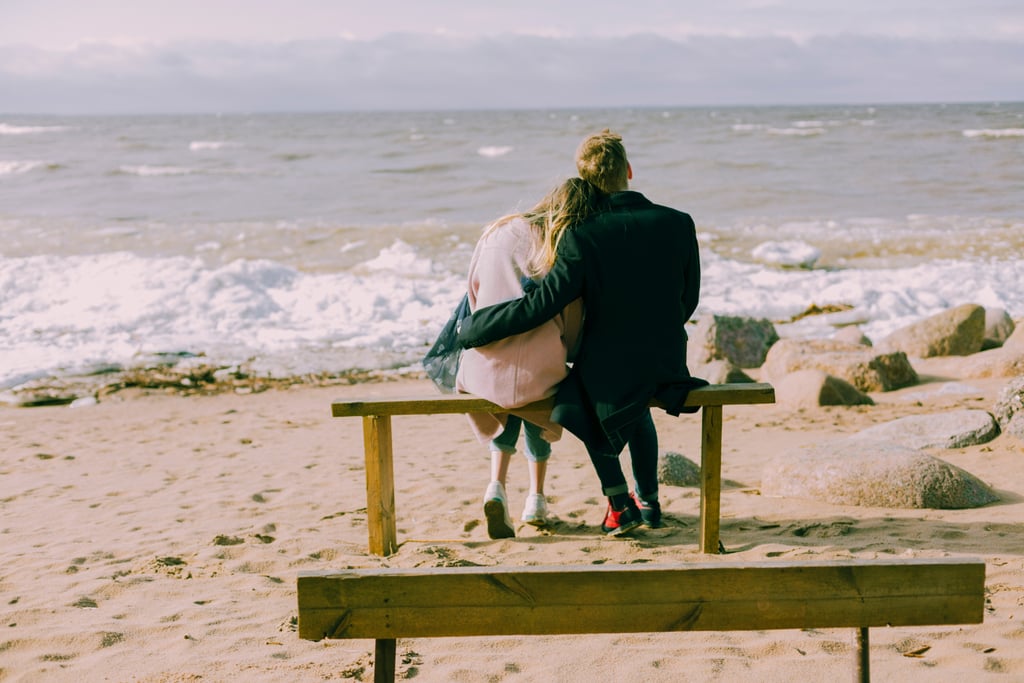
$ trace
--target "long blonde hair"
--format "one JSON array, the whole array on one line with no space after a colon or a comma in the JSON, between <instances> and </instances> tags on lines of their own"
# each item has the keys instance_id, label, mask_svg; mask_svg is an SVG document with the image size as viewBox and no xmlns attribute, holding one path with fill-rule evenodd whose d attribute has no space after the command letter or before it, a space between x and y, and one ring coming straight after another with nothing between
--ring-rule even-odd
<instances>
[{"instance_id":1,"label":"long blonde hair","mask_svg":"<svg viewBox=\"0 0 1024 683\"><path fill-rule=\"evenodd\" d=\"M538 277L547 273L555 263L558 246L566 230L574 227L597 211L603 193L596 187L583 179L576 177L568 179L553 189L533 207L525 212L503 216L489 226L485 231L485 235L514 219L523 219L531 226L532 240L527 260L527 276Z\"/></svg>"}]
</instances>

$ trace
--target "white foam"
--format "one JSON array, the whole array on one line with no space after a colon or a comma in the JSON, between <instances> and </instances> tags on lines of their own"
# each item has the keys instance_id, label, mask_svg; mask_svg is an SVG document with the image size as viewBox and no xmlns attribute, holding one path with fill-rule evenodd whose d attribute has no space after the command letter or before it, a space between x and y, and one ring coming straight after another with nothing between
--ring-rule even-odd
<instances>
[{"instance_id":1,"label":"white foam","mask_svg":"<svg viewBox=\"0 0 1024 683\"><path fill-rule=\"evenodd\" d=\"M151 176L184 175L191 174L193 170L185 167L171 166L133 165L124 165L119 168L121 173L146 177Z\"/></svg>"},{"instance_id":2,"label":"white foam","mask_svg":"<svg viewBox=\"0 0 1024 683\"><path fill-rule=\"evenodd\" d=\"M0 123L0 135L26 135L53 132L60 132L70 129L66 126L22 126Z\"/></svg>"},{"instance_id":3,"label":"white foam","mask_svg":"<svg viewBox=\"0 0 1024 683\"><path fill-rule=\"evenodd\" d=\"M486 146L478 148L477 153L481 156L492 158L503 156L514 150L514 147L510 146Z\"/></svg>"},{"instance_id":4,"label":"white foam","mask_svg":"<svg viewBox=\"0 0 1024 683\"><path fill-rule=\"evenodd\" d=\"M42 168L47 166L49 162L38 160L16 160L8 161L0 160L0 176L5 175L13 175L26 173L38 168Z\"/></svg>"},{"instance_id":5,"label":"white foam","mask_svg":"<svg viewBox=\"0 0 1024 683\"><path fill-rule=\"evenodd\" d=\"M963 136L969 138L993 138L1016 137L1024 137L1024 128L1007 128L1005 129L969 129L962 131Z\"/></svg>"},{"instance_id":6,"label":"white foam","mask_svg":"<svg viewBox=\"0 0 1024 683\"><path fill-rule=\"evenodd\" d=\"M228 147L233 147L237 144L227 141L192 141L189 145L190 151L213 151L222 149Z\"/></svg>"},{"instance_id":7,"label":"white foam","mask_svg":"<svg viewBox=\"0 0 1024 683\"><path fill-rule=\"evenodd\" d=\"M801 241L770 241L759 244L752 250L751 255L753 259L764 264L791 267L811 268L821 256L821 251L813 246Z\"/></svg>"}]
</instances>

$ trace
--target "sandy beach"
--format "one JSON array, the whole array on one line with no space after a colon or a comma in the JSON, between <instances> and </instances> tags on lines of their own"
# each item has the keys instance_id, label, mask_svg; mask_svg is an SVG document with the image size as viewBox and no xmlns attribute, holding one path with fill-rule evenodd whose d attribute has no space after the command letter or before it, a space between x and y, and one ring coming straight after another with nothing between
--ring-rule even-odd
<instances>
[{"instance_id":1,"label":"sandy beach","mask_svg":"<svg viewBox=\"0 0 1024 683\"><path fill-rule=\"evenodd\" d=\"M569 434L555 446L547 484L554 525L548 533L520 524L515 540L488 540L480 500L488 478L488 458L461 415L394 419L399 552L387 559L368 554L360 420L330 418L330 401L372 395L416 395L434 391L425 379L405 379L351 385L278 389L247 395L190 396L134 389L111 394L93 406L0 407L0 605L0 681L277 681L372 680L372 641L304 641L297 637L296 578L299 571L369 567L694 562L710 559L697 551L699 489L662 487L667 527L609 540L599 530L605 503L582 445ZM1008 378L962 380L923 374L919 385L874 395L875 406L794 409L781 405L730 407L725 409L721 536L730 560L980 557L987 563L988 604L983 625L871 629L871 667L875 681L1024 680L1024 443L1003 434L987 444L931 453L970 472L994 488L1002 501L983 508L960 510L905 510L832 505L812 500L767 498L759 492L761 469L767 458L905 415L965 408L989 409ZM852 678L854 632L830 630L399 640L398 678L426 681L819 681ZM661 447L699 461L699 416L674 418L655 410ZM525 463L517 456L508 481L512 512L517 518L526 492Z\"/></svg>"}]
</instances>

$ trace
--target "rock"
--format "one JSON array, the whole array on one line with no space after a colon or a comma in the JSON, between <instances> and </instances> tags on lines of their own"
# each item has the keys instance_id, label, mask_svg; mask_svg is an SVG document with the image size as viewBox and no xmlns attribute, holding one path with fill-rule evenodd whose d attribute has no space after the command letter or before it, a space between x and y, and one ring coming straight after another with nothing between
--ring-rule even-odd
<instances>
[{"instance_id":1,"label":"rock","mask_svg":"<svg viewBox=\"0 0 1024 683\"><path fill-rule=\"evenodd\" d=\"M997 396L993 411L996 420L1001 427L1006 428L1009 423L1014 416L1024 412L1024 375L1012 380L1002 388Z\"/></svg>"},{"instance_id":2,"label":"rock","mask_svg":"<svg viewBox=\"0 0 1024 683\"><path fill-rule=\"evenodd\" d=\"M873 405L874 401L851 384L842 379L816 369L808 369L794 372L786 375L775 384L776 396L779 403L796 407L813 407L835 405Z\"/></svg>"},{"instance_id":3,"label":"rock","mask_svg":"<svg viewBox=\"0 0 1024 683\"><path fill-rule=\"evenodd\" d=\"M985 309L975 304L964 304L929 317L918 322L895 331L878 344L879 348L888 351L902 351L911 357L924 358L936 356L965 356L981 351L985 329Z\"/></svg>"},{"instance_id":4,"label":"rock","mask_svg":"<svg viewBox=\"0 0 1024 683\"><path fill-rule=\"evenodd\" d=\"M860 346L872 347L872 343L868 337L864 335L859 326L854 325L850 325L841 328L833 334L832 339L849 344Z\"/></svg>"},{"instance_id":5,"label":"rock","mask_svg":"<svg viewBox=\"0 0 1024 683\"><path fill-rule=\"evenodd\" d=\"M916 384L918 380L917 374L903 352L886 353L859 346L827 339L807 340L784 339L774 344L768 353L762 370L772 382L779 383L786 374L805 369L817 369L848 382L862 392L887 391Z\"/></svg>"},{"instance_id":6,"label":"rock","mask_svg":"<svg viewBox=\"0 0 1024 683\"><path fill-rule=\"evenodd\" d=\"M865 429L850 438L887 442L918 450L929 448L960 448L985 443L999 435L1000 428L993 416L986 411L966 409L942 413L907 416Z\"/></svg>"},{"instance_id":7,"label":"rock","mask_svg":"<svg viewBox=\"0 0 1024 683\"><path fill-rule=\"evenodd\" d=\"M1004 432L1018 440L1024 442L1024 412L1013 414L1012 416L1004 428Z\"/></svg>"},{"instance_id":8,"label":"rock","mask_svg":"<svg viewBox=\"0 0 1024 683\"><path fill-rule=\"evenodd\" d=\"M658 477L659 483L672 486L689 487L700 486L700 466L684 456L675 452L665 451L659 454Z\"/></svg>"},{"instance_id":9,"label":"rock","mask_svg":"<svg viewBox=\"0 0 1024 683\"><path fill-rule=\"evenodd\" d=\"M1006 311L1001 308L988 308L985 314L985 326L983 338L983 349L996 348L1002 346L1007 339L1012 335L1015 329L1015 323Z\"/></svg>"},{"instance_id":10,"label":"rock","mask_svg":"<svg viewBox=\"0 0 1024 683\"><path fill-rule=\"evenodd\" d=\"M755 381L740 369L736 367L726 360L714 360L706 363L689 365L688 368L692 376L704 379L712 384L735 383L750 383Z\"/></svg>"},{"instance_id":11,"label":"rock","mask_svg":"<svg viewBox=\"0 0 1024 683\"><path fill-rule=\"evenodd\" d=\"M715 360L727 360L735 366L741 368L756 368L761 366L769 349L779 338L772 321L766 319L713 315L706 315L699 320L695 328L689 335L688 352L687 357L689 365L705 364Z\"/></svg>"},{"instance_id":12,"label":"rock","mask_svg":"<svg viewBox=\"0 0 1024 683\"><path fill-rule=\"evenodd\" d=\"M895 444L852 439L840 439L795 453L773 458L763 468L761 490L764 496L816 499L833 504L910 509L958 509L979 507L999 500L991 488L970 473L925 453Z\"/></svg>"}]
</instances>

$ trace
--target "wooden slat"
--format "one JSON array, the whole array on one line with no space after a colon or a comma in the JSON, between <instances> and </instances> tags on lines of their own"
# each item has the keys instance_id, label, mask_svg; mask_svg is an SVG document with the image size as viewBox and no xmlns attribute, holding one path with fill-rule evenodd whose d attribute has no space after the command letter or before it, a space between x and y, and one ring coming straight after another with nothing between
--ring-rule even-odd
<instances>
[{"instance_id":1,"label":"wooden slat","mask_svg":"<svg viewBox=\"0 0 1024 683\"><path fill-rule=\"evenodd\" d=\"M370 415L363 417L365 463L367 502L367 522L369 538L368 546L370 552L377 555L386 556L393 554L397 549L396 512L394 494L394 474L391 417L387 415L380 416Z\"/></svg>"},{"instance_id":2,"label":"wooden slat","mask_svg":"<svg viewBox=\"0 0 1024 683\"><path fill-rule=\"evenodd\" d=\"M980 623L983 617L985 565L981 560L935 559L848 561L809 563L707 563L684 565L452 568L355 570L341 573L303 572L298 578L299 634L304 639L434 637L493 635L525 635L716 630L743 630L926 625Z\"/></svg>"},{"instance_id":3,"label":"wooden slat","mask_svg":"<svg viewBox=\"0 0 1024 683\"><path fill-rule=\"evenodd\" d=\"M372 398L349 401L337 401L332 403L332 416L337 417L348 417L374 415L446 414L478 412L509 412L509 410L484 399L468 394L439 394L435 396L392 398ZM714 405L741 405L775 403L774 389L770 383L734 383L711 385L691 391L684 405L691 407ZM523 411L551 411L554 399L549 398L517 409ZM659 403L652 401L651 406L663 408Z\"/></svg>"}]
</instances>

